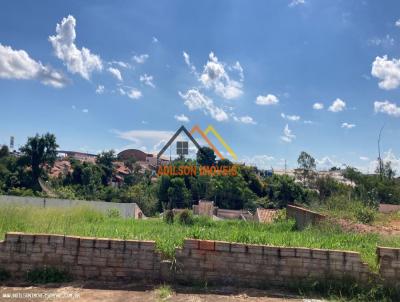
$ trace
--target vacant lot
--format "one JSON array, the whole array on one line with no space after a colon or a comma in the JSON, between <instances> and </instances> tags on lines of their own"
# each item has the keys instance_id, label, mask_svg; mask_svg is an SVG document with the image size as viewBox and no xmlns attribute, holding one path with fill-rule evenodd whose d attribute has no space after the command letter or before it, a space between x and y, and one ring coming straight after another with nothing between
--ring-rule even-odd
<instances>
[{"instance_id":1,"label":"vacant lot","mask_svg":"<svg viewBox=\"0 0 400 302\"><path fill-rule=\"evenodd\" d=\"M342 231L339 227L329 224L300 231L293 230L294 222L282 219L270 224L263 224L240 221L212 221L208 219L196 218L193 225L181 225L176 221L172 224L167 224L159 219L137 220L131 220L119 218L112 218L85 208L63 209L46 209L27 207L18 207L6 206L0 208L0 238L4 238L5 233L9 231L16 231L38 233L48 233L113 238L155 240L158 249L167 257L173 257L175 248L183 245L184 238L195 238L270 245L278 246L306 247L357 251L361 253L362 257L372 268L376 270L376 256L375 251L377 245L392 246L400 247L400 236L384 236L376 234L361 234L349 231Z\"/></svg>"}]
</instances>

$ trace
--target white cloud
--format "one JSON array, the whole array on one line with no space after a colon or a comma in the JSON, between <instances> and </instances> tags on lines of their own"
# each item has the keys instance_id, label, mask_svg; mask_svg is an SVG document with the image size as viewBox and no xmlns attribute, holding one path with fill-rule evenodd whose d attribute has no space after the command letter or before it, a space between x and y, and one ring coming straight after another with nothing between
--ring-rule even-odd
<instances>
[{"instance_id":1,"label":"white cloud","mask_svg":"<svg viewBox=\"0 0 400 302\"><path fill-rule=\"evenodd\" d=\"M317 102L313 104L313 109L318 110L322 110L324 108L324 104L322 103Z\"/></svg>"},{"instance_id":2,"label":"white cloud","mask_svg":"<svg viewBox=\"0 0 400 302\"><path fill-rule=\"evenodd\" d=\"M395 41L388 33L385 37L381 38L376 37L369 40L368 39L368 44L377 46L381 46L387 48L393 46L395 43Z\"/></svg>"},{"instance_id":3,"label":"white cloud","mask_svg":"<svg viewBox=\"0 0 400 302\"><path fill-rule=\"evenodd\" d=\"M45 66L39 61L33 60L25 50L14 50L9 46L3 46L0 42L0 78L8 79L27 80L37 80L46 85L49 85L58 88L65 86L68 80L61 72L57 71L50 66Z\"/></svg>"},{"instance_id":4,"label":"white cloud","mask_svg":"<svg viewBox=\"0 0 400 302\"><path fill-rule=\"evenodd\" d=\"M76 110L76 106L74 105L73 104L71 108L74 110Z\"/></svg>"},{"instance_id":5,"label":"white cloud","mask_svg":"<svg viewBox=\"0 0 400 302\"><path fill-rule=\"evenodd\" d=\"M107 70L117 79L120 81L123 81L121 73L119 69L113 67L109 67Z\"/></svg>"},{"instance_id":6,"label":"white cloud","mask_svg":"<svg viewBox=\"0 0 400 302\"><path fill-rule=\"evenodd\" d=\"M290 7L294 7L299 5L303 5L307 2L304 0L292 0L289 4L288 6Z\"/></svg>"},{"instance_id":7,"label":"white cloud","mask_svg":"<svg viewBox=\"0 0 400 302\"><path fill-rule=\"evenodd\" d=\"M199 81L207 88L213 88L216 94L226 99L234 99L240 97L243 93L242 89L243 87L242 83L231 79L224 67L224 64L218 61L218 59L212 51L209 55L209 59L204 68L203 72L200 76Z\"/></svg>"},{"instance_id":8,"label":"white cloud","mask_svg":"<svg viewBox=\"0 0 400 302\"><path fill-rule=\"evenodd\" d=\"M379 86L382 89L389 90L394 89L400 86L400 60L393 58L392 60L388 60L387 54L382 57L377 56L372 64L371 75L379 79L380 79Z\"/></svg>"},{"instance_id":9,"label":"white cloud","mask_svg":"<svg viewBox=\"0 0 400 302\"><path fill-rule=\"evenodd\" d=\"M400 117L400 107L399 107L394 103L390 103L390 102L386 100L387 101L375 101L374 104L374 110L377 114L378 112L382 113L385 113L392 116L396 117Z\"/></svg>"},{"instance_id":10,"label":"white cloud","mask_svg":"<svg viewBox=\"0 0 400 302\"><path fill-rule=\"evenodd\" d=\"M314 122L310 120L306 120L305 119L304 124L314 124Z\"/></svg>"},{"instance_id":11,"label":"white cloud","mask_svg":"<svg viewBox=\"0 0 400 302\"><path fill-rule=\"evenodd\" d=\"M190 55L184 51L183 50L183 55L185 63L190 69L192 73L196 75L196 77L200 77L199 76L197 72L196 67L192 63L190 59Z\"/></svg>"},{"instance_id":12,"label":"white cloud","mask_svg":"<svg viewBox=\"0 0 400 302\"><path fill-rule=\"evenodd\" d=\"M133 58L133 59L136 63L141 64L145 63L145 62L149 57L149 55L147 54L142 54L137 56L136 54Z\"/></svg>"},{"instance_id":13,"label":"white cloud","mask_svg":"<svg viewBox=\"0 0 400 302\"><path fill-rule=\"evenodd\" d=\"M90 50L84 47L79 50L75 44L76 34L75 30L76 22L75 18L70 15L66 18L63 18L60 24L57 24L56 29L56 36L49 36L49 40L52 45L56 57L63 61L67 68L72 73L77 73L87 80L90 79L91 73L94 71L101 71L103 67L101 58L98 55L92 54Z\"/></svg>"},{"instance_id":14,"label":"white cloud","mask_svg":"<svg viewBox=\"0 0 400 302\"><path fill-rule=\"evenodd\" d=\"M102 85L98 85L96 89L96 94L103 94L105 89L106 88Z\"/></svg>"},{"instance_id":15,"label":"white cloud","mask_svg":"<svg viewBox=\"0 0 400 302\"><path fill-rule=\"evenodd\" d=\"M183 114L179 115L175 115L174 117L177 121L186 123L189 122L189 118Z\"/></svg>"},{"instance_id":16,"label":"white cloud","mask_svg":"<svg viewBox=\"0 0 400 302\"><path fill-rule=\"evenodd\" d=\"M400 19L399 19L395 22L395 26L400 27Z\"/></svg>"},{"instance_id":17,"label":"white cloud","mask_svg":"<svg viewBox=\"0 0 400 302\"><path fill-rule=\"evenodd\" d=\"M234 116L233 119L238 122L240 122L246 124L256 124L256 123L253 118L249 116L245 116L239 117Z\"/></svg>"},{"instance_id":18,"label":"white cloud","mask_svg":"<svg viewBox=\"0 0 400 302\"><path fill-rule=\"evenodd\" d=\"M331 105L328 109L329 111L334 112L338 112L343 111L346 107L346 103L342 100L338 98L331 104Z\"/></svg>"},{"instance_id":19,"label":"white cloud","mask_svg":"<svg viewBox=\"0 0 400 302\"><path fill-rule=\"evenodd\" d=\"M235 70L239 73L240 81L243 82L244 80L244 71L239 61L235 61L237 62L230 68L234 70Z\"/></svg>"},{"instance_id":20,"label":"white cloud","mask_svg":"<svg viewBox=\"0 0 400 302\"><path fill-rule=\"evenodd\" d=\"M382 159L384 163L391 162L391 165L394 170L398 173L400 172L400 158L396 157L397 156L393 153L392 149L387 150L389 151L383 153ZM368 169L369 172L374 172L378 164L378 161L376 160L372 160L374 161L370 161Z\"/></svg>"},{"instance_id":21,"label":"white cloud","mask_svg":"<svg viewBox=\"0 0 400 302\"><path fill-rule=\"evenodd\" d=\"M142 97L142 94L140 90L134 88L130 89L127 93L127 96L132 99L138 99Z\"/></svg>"},{"instance_id":22,"label":"white cloud","mask_svg":"<svg viewBox=\"0 0 400 302\"><path fill-rule=\"evenodd\" d=\"M128 63L121 61L112 61L108 63L111 64L117 65L124 68L127 68L128 69L133 67Z\"/></svg>"},{"instance_id":23,"label":"white cloud","mask_svg":"<svg viewBox=\"0 0 400 302\"><path fill-rule=\"evenodd\" d=\"M328 169L334 166L340 166L340 163L334 160L327 156L326 156L321 159L320 160L316 159L317 166L320 168L324 169Z\"/></svg>"},{"instance_id":24,"label":"white cloud","mask_svg":"<svg viewBox=\"0 0 400 302\"><path fill-rule=\"evenodd\" d=\"M284 119L286 119L292 121L298 121L300 120L300 116L294 115L287 115L283 113L281 113L281 117Z\"/></svg>"},{"instance_id":25,"label":"white cloud","mask_svg":"<svg viewBox=\"0 0 400 302\"><path fill-rule=\"evenodd\" d=\"M163 145L173 136L174 132L170 131L160 130L134 130L122 131L114 129L110 131L115 134L119 138L126 140L133 143L123 149L130 148L139 148L143 150L151 149L155 151L161 149L162 145Z\"/></svg>"},{"instance_id":26,"label":"white cloud","mask_svg":"<svg viewBox=\"0 0 400 302\"><path fill-rule=\"evenodd\" d=\"M145 74L144 75L140 75L140 82L144 83L144 84L149 86L153 88L155 88L155 86L153 82L153 76Z\"/></svg>"},{"instance_id":27,"label":"white cloud","mask_svg":"<svg viewBox=\"0 0 400 302\"><path fill-rule=\"evenodd\" d=\"M82 112L84 113L88 113L90 111L87 109L83 109Z\"/></svg>"},{"instance_id":28,"label":"white cloud","mask_svg":"<svg viewBox=\"0 0 400 302\"><path fill-rule=\"evenodd\" d=\"M223 109L218 107L214 104L213 100L204 95L196 88L192 88L187 91L188 92L184 93L179 92L179 94L182 98L184 100L184 104L188 107L190 111L198 110L202 110L205 114L209 114L212 118L218 121L223 121L228 120L228 115Z\"/></svg>"},{"instance_id":29,"label":"white cloud","mask_svg":"<svg viewBox=\"0 0 400 302\"><path fill-rule=\"evenodd\" d=\"M258 97L257 95L256 102L254 102L258 105L274 105L279 103L279 99L274 95L273 94L269 94L265 96L259 95Z\"/></svg>"},{"instance_id":30,"label":"white cloud","mask_svg":"<svg viewBox=\"0 0 400 302\"><path fill-rule=\"evenodd\" d=\"M242 161L248 165L255 166L260 169L267 169L271 168L272 162L276 159L272 156L266 155L255 155L250 157L248 156L244 157L241 161Z\"/></svg>"},{"instance_id":31,"label":"white cloud","mask_svg":"<svg viewBox=\"0 0 400 302\"><path fill-rule=\"evenodd\" d=\"M123 89L125 88L120 87L119 86L118 91L121 95L125 95L132 99L136 100L142 97L142 95L141 91L135 88Z\"/></svg>"},{"instance_id":32,"label":"white cloud","mask_svg":"<svg viewBox=\"0 0 400 302\"><path fill-rule=\"evenodd\" d=\"M360 156L359 159L363 161L367 161L370 159L368 157L364 156Z\"/></svg>"},{"instance_id":33,"label":"white cloud","mask_svg":"<svg viewBox=\"0 0 400 302\"><path fill-rule=\"evenodd\" d=\"M354 124L349 123L345 122L341 124L341 128L345 128L350 129L356 127L356 125Z\"/></svg>"},{"instance_id":34,"label":"white cloud","mask_svg":"<svg viewBox=\"0 0 400 302\"><path fill-rule=\"evenodd\" d=\"M155 43L159 42L159 41L157 37L153 36L152 38L152 42Z\"/></svg>"},{"instance_id":35,"label":"white cloud","mask_svg":"<svg viewBox=\"0 0 400 302\"><path fill-rule=\"evenodd\" d=\"M296 137L293 133L292 135L292 130L290 130L288 125L287 123L283 131L283 136L281 136L281 139L284 141L289 143L293 141L292 140L296 138Z\"/></svg>"}]
</instances>

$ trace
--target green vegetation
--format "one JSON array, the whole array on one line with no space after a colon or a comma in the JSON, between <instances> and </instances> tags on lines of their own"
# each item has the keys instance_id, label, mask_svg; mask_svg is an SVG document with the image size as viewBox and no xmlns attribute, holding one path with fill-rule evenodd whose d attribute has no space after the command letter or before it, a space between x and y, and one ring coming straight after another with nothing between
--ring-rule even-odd
<instances>
[{"instance_id":1,"label":"green vegetation","mask_svg":"<svg viewBox=\"0 0 400 302\"><path fill-rule=\"evenodd\" d=\"M164 301L171 297L173 293L173 291L170 285L164 284L160 286L155 290L157 297L159 301Z\"/></svg>"},{"instance_id":2,"label":"green vegetation","mask_svg":"<svg viewBox=\"0 0 400 302\"><path fill-rule=\"evenodd\" d=\"M59 269L52 267L45 267L41 268L37 268L33 270L27 272L26 279L29 282L38 284L55 283L59 283L71 281L71 278L68 273L64 271L60 271Z\"/></svg>"},{"instance_id":3,"label":"green vegetation","mask_svg":"<svg viewBox=\"0 0 400 302\"><path fill-rule=\"evenodd\" d=\"M377 245L390 246L400 246L400 237L383 238L376 234L360 234L343 231L337 227L331 225L309 228L303 231L294 231L294 221L278 220L271 224L263 224L241 221L213 221L204 217L194 217L193 225L182 225L178 221L168 224L159 219L137 220L131 220L119 218L110 218L100 213L85 208L61 209L52 208L47 209L23 207L13 207L7 206L0 209L0 237L3 238L6 232L11 231L63 234L86 236L145 240L155 240L157 248L168 257L173 257L175 248L183 245L184 238L194 238L269 245L276 246L308 247L357 251L361 253L362 257L371 267L376 268L376 256L375 251Z\"/></svg>"}]
</instances>

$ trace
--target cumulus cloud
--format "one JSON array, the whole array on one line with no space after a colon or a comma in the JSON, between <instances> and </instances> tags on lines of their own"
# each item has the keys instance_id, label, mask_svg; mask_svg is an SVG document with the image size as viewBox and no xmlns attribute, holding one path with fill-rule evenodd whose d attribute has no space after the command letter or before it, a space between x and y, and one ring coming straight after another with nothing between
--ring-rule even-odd
<instances>
[{"instance_id":1,"label":"cumulus cloud","mask_svg":"<svg viewBox=\"0 0 400 302\"><path fill-rule=\"evenodd\" d=\"M183 114L179 115L175 115L174 117L177 121L186 123L189 122L189 118Z\"/></svg>"},{"instance_id":2,"label":"cumulus cloud","mask_svg":"<svg viewBox=\"0 0 400 302\"><path fill-rule=\"evenodd\" d=\"M243 89L243 84L230 78L224 67L224 63L220 62L212 51L209 55L209 59L204 67L204 69L199 79L205 88L210 88L214 89L215 93L220 96L226 99L234 99L239 97L243 94L242 87ZM186 58L184 54L185 60L186 62Z\"/></svg>"},{"instance_id":3,"label":"cumulus cloud","mask_svg":"<svg viewBox=\"0 0 400 302\"><path fill-rule=\"evenodd\" d=\"M84 47L79 50L75 44L76 34L75 28L76 24L76 19L70 15L67 17L62 19L61 23L56 25L56 36L49 36L49 40L52 45L56 57L63 61L69 71L74 74L77 73L87 80L90 79L91 73L95 71L101 71L103 67L101 58L98 55L92 54L90 50Z\"/></svg>"},{"instance_id":4,"label":"cumulus cloud","mask_svg":"<svg viewBox=\"0 0 400 302\"><path fill-rule=\"evenodd\" d=\"M109 64L118 65L120 67L122 67L128 69L132 68L132 66L128 63L121 61L112 61L110 62L109 63Z\"/></svg>"},{"instance_id":5,"label":"cumulus cloud","mask_svg":"<svg viewBox=\"0 0 400 302\"><path fill-rule=\"evenodd\" d=\"M290 7L294 7L299 5L303 5L307 2L304 0L292 0L289 4L288 6Z\"/></svg>"},{"instance_id":6,"label":"cumulus cloud","mask_svg":"<svg viewBox=\"0 0 400 302\"><path fill-rule=\"evenodd\" d=\"M281 139L285 142L289 142L287 143L293 142L291 141L297 137L292 133L292 130L290 130L288 125L287 123L283 131L283 136L281 136Z\"/></svg>"},{"instance_id":7,"label":"cumulus cloud","mask_svg":"<svg viewBox=\"0 0 400 302\"><path fill-rule=\"evenodd\" d=\"M217 107L214 103L212 99L204 95L196 88L193 88L184 93L179 92L179 94L184 101L184 104L188 107L190 111L198 110L202 110L205 114L209 114L212 118L218 121L223 121L228 120L228 116L226 112L221 108Z\"/></svg>"},{"instance_id":8,"label":"cumulus cloud","mask_svg":"<svg viewBox=\"0 0 400 302\"><path fill-rule=\"evenodd\" d=\"M324 169L328 169L334 166L341 166L339 165L341 164L336 161L327 156L324 157L320 159L316 159L317 166L320 168Z\"/></svg>"},{"instance_id":9,"label":"cumulus cloud","mask_svg":"<svg viewBox=\"0 0 400 302\"><path fill-rule=\"evenodd\" d=\"M159 150L163 144L169 140L174 133L172 131L158 130L134 130L122 131L114 129L110 131L115 134L119 138L128 141L132 143L128 148L140 148L145 150L148 149Z\"/></svg>"},{"instance_id":10,"label":"cumulus cloud","mask_svg":"<svg viewBox=\"0 0 400 302\"><path fill-rule=\"evenodd\" d=\"M145 74L140 76L140 82L144 83L144 84L149 86L153 88L155 88L155 86L153 82L153 76Z\"/></svg>"},{"instance_id":11,"label":"cumulus cloud","mask_svg":"<svg viewBox=\"0 0 400 302\"><path fill-rule=\"evenodd\" d=\"M292 121L298 121L300 120L300 116L294 115L287 115L283 113L281 113L281 117L284 119L286 119Z\"/></svg>"},{"instance_id":12,"label":"cumulus cloud","mask_svg":"<svg viewBox=\"0 0 400 302\"><path fill-rule=\"evenodd\" d=\"M235 61L237 62L229 69L235 70L239 73L240 81L243 82L244 80L244 70L241 65L239 61Z\"/></svg>"},{"instance_id":13,"label":"cumulus cloud","mask_svg":"<svg viewBox=\"0 0 400 302\"><path fill-rule=\"evenodd\" d=\"M119 69L111 67L109 67L108 70L114 77L120 81L123 81L121 73Z\"/></svg>"},{"instance_id":14,"label":"cumulus cloud","mask_svg":"<svg viewBox=\"0 0 400 302\"><path fill-rule=\"evenodd\" d=\"M133 59L136 63L141 64L145 63L145 62L149 57L149 55L147 54L142 54L140 55L135 55L133 58Z\"/></svg>"},{"instance_id":15,"label":"cumulus cloud","mask_svg":"<svg viewBox=\"0 0 400 302\"><path fill-rule=\"evenodd\" d=\"M395 22L395 26L400 27L400 19L399 19Z\"/></svg>"},{"instance_id":16,"label":"cumulus cloud","mask_svg":"<svg viewBox=\"0 0 400 302\"><path fill-rule=\"evenodd\" d=\"M338 98L331 104L331 105L328 109L329 111L334 112L338 112L343 111L346 107L346 103L342 100Z\"/></svg>"},{"instance_id":17,"label":"cumulus cloud","mask_svg":"<svg viewBox=\"0 0 400 302\"><path fill-rule=\"evenodd\" d=\"M190 68L191 72L192 73L196 75L196 77L200 77L199 76L196 69L195 65L191 62L190 57L190 56L187 52L183 51L183 55L184 59L186 65Z\"/></svg>"},{"instance_id":18,"label":"cumulus cloud","mask_svg":"<svg viewBox=\"0 0 400 302\"><path fill-rule=\"evenodd\" d=\"M248 116L244 116L238 117L234 116L233 119L238 122L240 122L246 124L256 124L256 123L252 117Z\"/></svg>"},{"instance_id":19,"label":"cumulus cloud","mask_svg":"<svg viewBox=\"0 0 400 302\"><path fill-rule=\"evenodd\" d=\"M159 41L157 37L153 36L152 39L153 44L154 43L158 43L158 41Z\"/></svg>"},{"instance_id":20,"label":"cumulus cloud","mask_svg":"<svg viewBox=\"0 0 400 302\"><path fill-rule=\"evenodd\" d=\"M390 102L386 100L387 101L375 101L374 104L374 110L376 113L381 112L379 113L383 113L396 117L400 117L400 107L399 107L394 103L390 103Z\"/></svg>"},{"instance_id":21,"label":"cumulus cloud","mask_svg":"<svg viewBox=\"0 0 400 302\"><path fill-rule=\"evenodd\" d=\"M363 161L367 161L370 159L368 157L364 156L360 156L359 159Z\"/></svg>"},{"instance_id":22,"label":"cumulus cloud","mask_svg":"<svg viewBox=\"0 0 400 302\"><path fill-rule=\"evenodd\" d=\"M37 80L44 84L59 88L63 87L68 83L68 79L60 72L54 69L50 65L45 66L39 61L33 60L25 50L15 50L8 46L3 46L0 42L0 78L8 79L27 80Z\"/></svg>"},{"instance_id":23,"label":"cumulus cloud","mask_svg":"<svg viewBox=\"0 0 400 302\"><path fill-rule=\"evenodd\" d=\"M255 103L258 105L266 105L266 106L270 105L274 105L279 103L279 99L274 95L273 94L269 94L265 96L264 96L261 95L257 96Z\"/></svg>"},{"instance_id":24,"label":"cumulus cloud","mask_svg":"<svg viewBox=\"0 0 400 302\"><path fill-rule=\"evenodd\" d=\"M389 149L388 151L383 153L382 159L384 163L391 162L391 165L394 170L398 173L400 172L400 158L396 156L392 150L393 149ZM368 169L370 172L375 171L375 170L378 165L378 161L376 160L372 160L374 161L370 161Z\"/></svg>"},{"instance_id":25,"label":"cumulus cloud","mask_svg":"<svg viewBox=\"0 0 400 302\"><path fill-rule=\"evenodd\" d=\"M322 110L324 107L323 103L322 103L317 102L313 104L313 109L318 110Z\"/></svg>"},{"instance_id":26,"label":"cumulus cloud","mask_svg":"<svg viewBox=\"0 0 400 302\"><path fill-rule=\"evenodd\" d=\"M394 58L391 60L388 59L387 55L381 57L377 56L372 64L371 75L379 79L380 81L378 84L381 89L389 90L394 89L400 86L400 60Z\"/></svg>"},{"instance_id":27,"label":"cumulus cloud","mask_svg":"<svg viewBox=\"0 0 400 302\"><path fill-rule=\"evenodd\" d=\"M96 94L103 94L105 89L106 88L102 85L98 85L96 89Z\"/></svg>"},{"instance_id":28,"label":"cumulus cloud","mask_svg":"<svg viewBox=\"0 0 400 302\"><path fill-rule=\"evenodd\" d=\"M345 122L341 124L341 128L345 128L350 129L356 127L356 125L354 124L349 123Z\"/></svg>"}]
</instances>

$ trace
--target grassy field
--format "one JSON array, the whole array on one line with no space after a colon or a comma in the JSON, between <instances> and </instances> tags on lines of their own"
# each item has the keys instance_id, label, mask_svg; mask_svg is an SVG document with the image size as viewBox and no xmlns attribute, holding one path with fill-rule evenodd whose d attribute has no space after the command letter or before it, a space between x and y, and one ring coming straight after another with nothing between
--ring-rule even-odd
<instances>
[{"instance_id":1,"label":"grassy field","mask_svg":"<svg viewBox=\"0 0 400 302\"><path fill-rule=\"evenodd\" d=\"M327 226L315 227L300 231L293 230L293 221L280 220L272 224L263 224L240 221L221 221L215 222L208 219L197 218L193 225L187 226L176 223L169 225L159 219L136 220L117 218L110 218L100 213L85 208L63 209L45 209L29 207L19 207L1 206L0 211L0 238L4 238L5 232L12 231L63 234L98 237L132 239L155 240L158 249L167 257L173 257L175 247L182 246L184 238L192 238L218 240L279 246L306 247L358 251L371 268L376 269L376 257L375 250L377 245L392 246L400 247L400 237L382 237L376 234L360 234L344 232L334 226Z\"/></svg>"}]
</instances>

